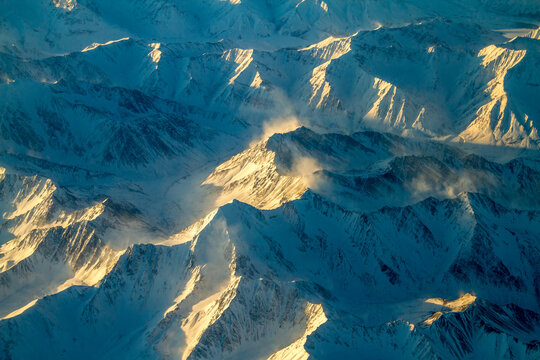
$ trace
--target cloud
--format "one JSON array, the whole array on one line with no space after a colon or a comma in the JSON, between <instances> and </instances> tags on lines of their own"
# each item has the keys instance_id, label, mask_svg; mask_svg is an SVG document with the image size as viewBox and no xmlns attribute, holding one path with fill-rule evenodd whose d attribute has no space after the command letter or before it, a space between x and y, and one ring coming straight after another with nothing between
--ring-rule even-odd
<instances>
[{"instance_id":1,"label":"cloud","mask_svg":"<svg viewBox=\"0 0 540 360\"><path fill-rule=\"evenodd\" d=\"M242 118L249 119L249 122L255 130L254 137L250 144L251 147L256 143L267 139L277 133L284 133L296 130L303 123L298 117L296 107L285 92L278 88L273 88L263 94L264 99L259 106L243 105L241 111Z\"/></svg>"},{"instance_id":2,"label":"cloud","mask_svg":"<svg viewBox=\"0 0 540 360\"><path fill-rule=\"evenodd\" d=\"M313 190L317 188L320 180L316 172L323 169L315 158L305 156L296 158L292 166L291 175L301 177L303 181L307 187Z\"/></svg>"},{"instance_id":3,"label":"cloud","mask_svg":"<svg viewBox=\"0 0 540 360\"><path fill-rule=\"evenodd\" d=\"M484 171L470 170L456 172L457 178L453 179L450 177L442 180L423 174L419 175L413 179L406 186L414 198L421 199L430 196L442 198L456 198L460 193L467 192L485 192L497 188L497 179L491 174Z\"/></svg>"},{"instance_id":4,"label":"cloud","mask_svg":"<svg viewBox=\"0 0 540 360\"><path fill-rule=\"evenodd\" d=\"M285 133L296 130L301 126L300 122L296 116L291 115L289 116L273 118L268 121L263 123L262 134L259 140L265 140L277 133Z\"/></svg>"}]
</instances>

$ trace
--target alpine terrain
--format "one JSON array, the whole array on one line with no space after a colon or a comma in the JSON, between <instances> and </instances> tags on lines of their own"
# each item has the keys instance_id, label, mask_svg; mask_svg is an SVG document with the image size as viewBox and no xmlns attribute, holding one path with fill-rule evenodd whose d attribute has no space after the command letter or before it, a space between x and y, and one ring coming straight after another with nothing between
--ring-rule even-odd
<instances>
[{"instance_id":1,"label":"alpine terrain","mask_svg":"<svg viewBox=\"0 0 540 360\"><path fill-rule=\"evenodd\" d=\"M53 359L227 359L246 360L423 359L540 359L540 0L0 0L0 360Z\"/></svg>"}]
</instances>

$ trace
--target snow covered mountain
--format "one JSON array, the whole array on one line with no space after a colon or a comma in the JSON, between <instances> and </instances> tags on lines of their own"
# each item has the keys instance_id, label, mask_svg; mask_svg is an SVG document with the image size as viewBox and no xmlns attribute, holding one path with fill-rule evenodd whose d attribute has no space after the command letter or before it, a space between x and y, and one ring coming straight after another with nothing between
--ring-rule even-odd
<instances>
[{"instance_id":1,"label":"snow covered mountain","mask_svg":"<svg viewBox=\"0 0 540 360\"><path fill-rule=\"evenodd\" d=\"M116 0L25 0L0 4L0 359L414 359L537 359L540 355L540 5L536 0L487 1L369 0L199 0Z\"/></svg>"},{"instance_id":2,"label":"snow covered mountain","mask_svg":"<svg viewBox=\"0 0 540 360\"><path fill-rule=\"evenodd\" d=\"M170 246L134 245L125 252L98 287L74 287L39 301L20 315L3 321L1 329L7 356L26 357L42 348L59 358L86 357L113 358L119 356L140 357L219 358L282 358L304 356L326 357L363 352L380 344L382 353L394 351L425 358L459 358L464 354L482 351L491 340L502 344L492 355L502 358L510 351L527 358L533 356L540 323L538 312L538 281L534 281L539 252L532 251L539 236L538 212L508 210L480 195L465 192L453 200L428 199L411 207L389 208L366 214L350 212L308 191L300 200L287 203L278 209L264 212L238 202L223 206L193 239ZM465 312L463 321L454 319L455 314L446 312L429 326L424 322L443 307L430 307L423 302L435 295L445 296L474 289L479 299ZM449 333L468 334L451 336L456 343L438 340ZM30 340L36 332L49 335L38 342ZM514 233L513 243L508 243L508 233ZM451 325L458 320L464 329Z\"/></svg>"}]
</instances>

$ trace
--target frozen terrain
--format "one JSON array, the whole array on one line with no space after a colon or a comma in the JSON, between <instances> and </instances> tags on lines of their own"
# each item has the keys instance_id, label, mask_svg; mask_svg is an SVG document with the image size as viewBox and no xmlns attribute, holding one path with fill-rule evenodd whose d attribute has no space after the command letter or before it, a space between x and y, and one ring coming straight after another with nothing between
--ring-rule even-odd
<instances>
[{"instance_id":1,"label":"frozen terrain","mask_svg":"<svg viewBox=\"0 0 540 360\"><path fill-rule=\"evenodd\" d=\"M25 0L0 2L0 359L269 359L540 359L540 3L536 0L198 0Z\"/></svg>"}]
</instances>

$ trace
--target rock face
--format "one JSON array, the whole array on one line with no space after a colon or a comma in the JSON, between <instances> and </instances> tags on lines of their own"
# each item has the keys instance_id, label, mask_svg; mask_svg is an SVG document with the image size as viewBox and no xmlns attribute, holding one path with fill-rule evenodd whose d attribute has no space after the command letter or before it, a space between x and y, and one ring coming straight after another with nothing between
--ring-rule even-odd
<instances>
[{"instance_id":1,"label":"rock face","mask_svg":"<svg viewBox=\"0 0 540 360\"><path fill-rule=\"evenodd\" d=\"M126 1L27 0L0 4L0 359L356 359L360 357L392 359L535 359L540 357L540 103L540 6L537 1L317 0L222 1L146 0Z\"/></svg>"}]
</instances>

